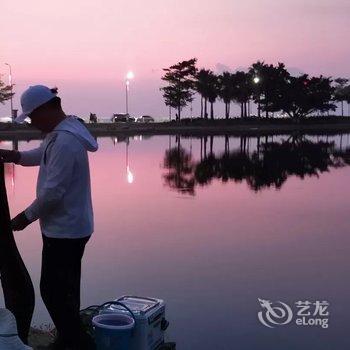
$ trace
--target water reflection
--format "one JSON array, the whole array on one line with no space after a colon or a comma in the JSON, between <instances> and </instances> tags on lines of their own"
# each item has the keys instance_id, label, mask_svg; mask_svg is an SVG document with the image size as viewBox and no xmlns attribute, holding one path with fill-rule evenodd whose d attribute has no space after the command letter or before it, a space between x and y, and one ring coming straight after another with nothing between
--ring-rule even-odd
<instances>
[{"instance_id":1,"label":"water reflection","mask_svg":"<svg viewBox=\"0 0 350 350\"><path fill-rule=\"evenodd\" d=\"M198 187L209 186L215 179L225 183L231 182L238 183L245 181L249 188L255 192L269 188L280 189L290 176L295 176L301 179L312 176L317 177L333 168L340 168L350 164L350 156L349 135L345 135L347 138L345 143L343 135L336 136L338 142L329 139L326 135L321 140L319 136L310 137L303 135L297 135L285 137L272 136L256 137L224 137L224 147L220 150L215 150L215 143L219 138L212 136L204 135L199 137L193 137L169 136L168 147L165 151L162 168L167 170L162 175L165 185L171 189L183 194L194 196ZM125 143L125 181L130 184L134 183L135 175L131 162L132 142L144 142L152 137L140 135L132 136L122 135L109 138L115 147ZM6 163L5 174L13 192L15 189L15 165ZM1 141L1 148L18 149L18 141ZM199 157L195 157L192 150L192 143L199 145ZM175 145L171 144L175 138Z\"/></svg>"},{"instance_id":2,"label":"water reflection","mask_svg":"<svg viewBox=\"0 0 350 350\"><path fill-rule=\"evenodd\" d=\"M129 159L129 138L127 138L126 143L126 174L127 182L130 184L132 184L134 180L134 176L130 168Z\"/></svg>"},{"instance_id":3,"label":"water reflection","mask_svg":"<svg viewBox=\"0 0 350 350\"><path fill-rule=\"evenodd\" d=\"M179 349L263 350L290 349L309 349L328 350L331 343L334 349L348 349L350 345L344 326L350 322L347 306L350 286L345 276L349 275L349 244L348 205L350 193L349 180L349 135L322 136L215 137L206 136L196 137L155 136L145 141L145 137L99 138L100 151L90 155L90 162L95 218L95 233L87 249L82 280L82 305L87 306L127 294L155 297L160 297L168 302L166 312L170 322L170 339L176 339ZM331 325L327 330L315 327L298 327L294 324L272 330L260 324L257 315L261 308L257 298L282 301L292 305L299 300L328 300L331 304ZM36 326L51 321L40 298L39 287L41 263L41 237L38 222L16 236L17 243L30 272L36 289L37 301L33 322ZM11 215L17 214L34 199L38 168L16 166L16 194L8 190ZM28 142L20 141L19 150L26 150L38 147L40 140ZM134 177L132 186L127 181L127 163ZM11 169L7 167L7 186L13 176ZM248 182L253 185L261 190L250 190ZM12 144L0 146L11 148Z\"/></svg>"},{"instance_id":4,"label":"water reflection","mask_svg":"<svg viewBox=\"0 0 350 350\"><path fill-rule=\"evenodd\" d=\"M178 143L177 147L172 148L166 151L164 162L164 167L168 169L168 173L163 175L166 183L170 188L176 189L180 192L186 193L194 195L194 189L196 180L194 175L195 171L195 164L190 153L180 146L180 137Z\"/></svg>"},{"instance_id":5,"label":"water reflection","mask_svg":"<svg viewBox=\"0 0 350 350\"><path fill-rule=\"evenodd\" d=\"M300 135L281 139L277 141L265 139L262 143L260 138L256 138L255 149L251 149L251 144L249 138L241 136L239 145L236 149L230 150L230 137L225 137L224 151L217 155L213 150L214 136L204 136L200 138L200 160L196 161L192 155L192 150L188 151L181 145L181 137L176 137L176 147L169 147L164 156L163 167L168 171L162 175L166 185L172 189L184 194L195 195L195 187L200 186L206 186L216 179L220 180L224 183L229 182L246 182L251 190L258 191L272 187L279 190L290 176L295 176L302 179L306 177L317 176L334 168L340 168L350 164L350 147L342 148L337 148L334 141L312 140Z\"/></svg>"}]
</instances>

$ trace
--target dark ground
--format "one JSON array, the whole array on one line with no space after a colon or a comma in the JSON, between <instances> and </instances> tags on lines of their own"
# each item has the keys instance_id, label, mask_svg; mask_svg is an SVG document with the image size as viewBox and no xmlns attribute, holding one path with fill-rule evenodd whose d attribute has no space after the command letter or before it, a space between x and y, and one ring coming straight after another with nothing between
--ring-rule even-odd
<instances>
[{"instance_id":1,"label":"dark ground","mask_svg":"<svg viewBox=\"0 0 350 350\"><path fill-rule=\"evenodd\" d=\"M212 135L218 135L261 136L277 134L303 133L310 134L338 134L350 132L350 117L333 117L312 117L302 120L263 118L244 118L246 119L236 118L227 120L223 119L212 120L194 119L185 119L180 122L168 122L143 124L134 122L124 123L111 123L85 124L95 137L107 136L112 136L155 135L163 135L176 134L194 136L203 134ZM0 140L21 140L40 139L43 135L29 125L22 125L7 123L0 123Z\"/></svg>"}]
</instances>

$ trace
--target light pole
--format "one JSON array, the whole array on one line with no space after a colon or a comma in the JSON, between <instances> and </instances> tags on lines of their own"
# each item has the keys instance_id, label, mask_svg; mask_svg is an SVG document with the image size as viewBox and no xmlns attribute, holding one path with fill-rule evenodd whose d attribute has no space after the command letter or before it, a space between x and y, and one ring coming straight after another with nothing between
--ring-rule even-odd
<instances>
[{"instance_id":1,"label":"light pole","mask_svg":"<svg viewBox=\"0 0 350 350\"><path fill-rule=\"evenodd\" d=\"M10 114L12 122L13 122L13 91L12 76L12 72L11 65L9 63L5 63L9 68L9 83L11 90L11 96L10 100L11 110L11 116Z\"/></svg>"},{"instance_id":2,"label":"light pole","mask_svg":"<svg viewBox=\"0 0 350 350\"><path fill-rule=\"evenodd\" d=\"M125 85L126 93L126 114L127 122L129 119L129 114L128 116L129 110L129 100L128 102L129 96L129 91L130 79L131 81L134 77L134 73L131 71L129 71L126 76L126 81Z\"/></svg>"},{"instance_id":3,"label":"light pole","mask_svg":"<svg viewBox=\"0 0 350 350\"><path fill-rule=\"evenodd\" d=\"M261 115L260 106L260 92L259 90L258 103L258 117L262 116ZM256 75L253 79L254 84L258 85L260 82L260 78L257 76Z\"/></svg>"}]
</instances>

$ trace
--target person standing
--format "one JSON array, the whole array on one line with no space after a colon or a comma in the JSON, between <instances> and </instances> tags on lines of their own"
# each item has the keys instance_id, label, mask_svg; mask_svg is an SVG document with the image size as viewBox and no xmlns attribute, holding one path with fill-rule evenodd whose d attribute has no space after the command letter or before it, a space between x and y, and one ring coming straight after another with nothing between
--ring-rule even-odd
<instances>
[{"instance_id":1,"label":"person standing","mask_svg":"<svg viewBox=\"0 0 350 350\"><path fill-rule=\"evenodd\" d=\"M92 200L91 196L88 152L95 152L98 148L98 144L83 124L75 116L67 116L62 109L61 100L57 95L57 89L51 89L42 85L28 87L21 97L22 114L15 119L18 123L29 117L32 125L47 135L39 147L30 151L0 150L0 159L4 162L12 162L25 166L40 166L37 184L37 195L32 204L14 218L11 223L14 231L21 231L34 221L39 220L43 240L41 277L40 284L41 296L56 327L58 336L52 348L57 349L79 349L86 348L83 334L81 330L79 314L80 304L81 263L86 245L94 229Z\"/></svg>"}]
</instances>

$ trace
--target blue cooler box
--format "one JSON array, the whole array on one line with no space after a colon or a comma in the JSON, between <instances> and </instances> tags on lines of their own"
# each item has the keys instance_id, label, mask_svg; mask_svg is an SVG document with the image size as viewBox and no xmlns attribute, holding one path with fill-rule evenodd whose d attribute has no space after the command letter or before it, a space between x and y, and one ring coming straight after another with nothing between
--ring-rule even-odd
<instances>
[{"instance_id":1,"label":"blue cooler box","mask_svg":"<svg viewBox=\"0 0 350 350\"><path fill-rule=\"evenodd\" d=\"M164 333L169 323L165 319L165 304L163 300L154 298L131 296L125 295L115 300L127 306L134 314L136 322L130 341L130 350L157 350L164 342ZM100 311L100 314L112 313L129 314L129 312L119 305L112 305Z\"/></svg>"}]
</instances>

